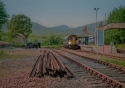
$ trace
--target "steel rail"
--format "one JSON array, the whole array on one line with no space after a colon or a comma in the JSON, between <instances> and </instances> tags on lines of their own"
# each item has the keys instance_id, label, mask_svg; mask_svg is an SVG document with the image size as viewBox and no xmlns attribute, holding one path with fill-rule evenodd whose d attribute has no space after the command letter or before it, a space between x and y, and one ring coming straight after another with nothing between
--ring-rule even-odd
<instances>
[{"instance_id":1,"label":"steel rail","mask_svg":"<svg viewBox=\"0 0 125 88\"><path fill-rule=\"evenodd\" d=\"M35 75L37 69L37 65L42 57L43 58L44 58L45 50L39 51L43 54L39 55L39 56L35 63L35 64L29 76L30 77L36 76Z\"/></svg>"},{"instance_id":2,"label":"steel rail","mask_svg":"<svg viewBox=\"0 0 125 88\"><path fill-rule=\"evenodd\" d=\"M112 67L116 69L120 69L118 70L125 72L125 67L121 66L111 63L100 60L93 58L92 58L85 56L74 53L66 50L61 49L59 49L64 51L70 53L83 58L88 59L92 61L94 61L104 65Z\"/></svg>"},{"instance_id":3,"label":"steel rail","mask_svg":"<svg viewBox=\"0 0 125 88\"><path fill-rule=\"evenodd\" d=\"M69 69L57 58L56 57L52 52L45 50L41 51L42 52L42 56L41 54L36 61L34 66L30 74L30 77L35 77L33 76L39 77L43 77L45 75L49 75L53 77L58 77L56 76L64 77L64 76L68 78L74 77L73 76L73 75Z\"/></svg>"},{"instance_id":4,"label":"steel rail","mask_svg":"<svg viewBox=\"0 0 125 88\"><path fill-rule=\"evenodd\" d=\"M77 62L77 61L70 58L54 50L53 51L55 52L67 59L75 63L84 69L85 69L90 72L97 77L110 84L114 86L115 87L121 88L125 88L125 84L122 83L104 74L99 72L100 71L97 71L91 68L90 67L83 64L79 62Z\"/></svg>"},{"instance_id":5,"label":"steel rail","mask_svg":"<svg viewBox=\"0 0 125 88\"><path fill-rule=\"evenodd\" d=\"M61 64L65 72L66 71L67 72L67 76L70 78L74 77L73 73L64 65L63 64L53 53L51 53L57 61L60 65Z\"/></svg>"},{"instance_id":6,"label":"steel rail","mask_svg":"<svg viewBox=\"0 0 125 88\"><path fill-rule=\"evenodd\" d=\"M119 52L125 54L125 50L119 49L116 50Z\"/></svg>"},{"instance_id":7,"label":"steel rail","mask_svg":"<svg viewBox=\"0 0 125 88\"><path fill-rule=\"evenodd\" d=\"M117 56L108 54L104 54L105 57L106 56L110 58L118 60L125 61L125 57ZM97 54L95 52L85 51L82 50L77 52L86 52L94 54ZM102 56L103 56L103 54L101 53L97 53Z\"/></svg>"},{"instance_id":8,"label":"steel rail","mask_svg":"<svg viewBox=\"0 0 125 88\"><path fill-rule=\"evenodd\" d=\"M35 73L37 69L36 70L37 65L39 62L40 58L43 58L44 56L45 55L40 55L36 61L36 62L30 74L30 78L31 77L35 76Z\"/></svg>"}]
</instances>

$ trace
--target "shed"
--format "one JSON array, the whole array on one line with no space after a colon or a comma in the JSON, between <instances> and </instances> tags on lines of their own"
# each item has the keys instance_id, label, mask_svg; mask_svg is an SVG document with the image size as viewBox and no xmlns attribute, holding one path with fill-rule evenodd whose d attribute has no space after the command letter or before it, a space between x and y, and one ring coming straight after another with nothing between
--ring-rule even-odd
<instances>
[{"instance_id":1,"label":"shed","mask_svg":"<svg viewBox=\"0 0 125 88\"><path fill-rule=\"evenodd\" d=\"M25 44L26 44L26 38L23 34L19 33L18 33L13 36L12 37L12 41L11 39L12 43Z\"/></svg>"}]
</instances>

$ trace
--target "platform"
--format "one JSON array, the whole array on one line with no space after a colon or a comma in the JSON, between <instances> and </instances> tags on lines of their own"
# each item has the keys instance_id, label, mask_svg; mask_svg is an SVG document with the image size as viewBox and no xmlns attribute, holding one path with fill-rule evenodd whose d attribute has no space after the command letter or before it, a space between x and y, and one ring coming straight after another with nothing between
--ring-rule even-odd
<instances>
[{"instance_id":1,"label":"platform","mask_svg":"<svg viewBox=\"0 0 125 88\"><path fill-rule=\"evenodd\" d=\"M96 52L101 53L103 54L103 46L98 46L98 48L97 50L97 46L93 45L84 45L82 44L80 45L82 50L93 52L94 52L98 53ZM117 53L116 47L115 46L105 45L104 48L104 54L111 54L115 56L125 57L125 54Z\"/></svg>"}]
</instances>

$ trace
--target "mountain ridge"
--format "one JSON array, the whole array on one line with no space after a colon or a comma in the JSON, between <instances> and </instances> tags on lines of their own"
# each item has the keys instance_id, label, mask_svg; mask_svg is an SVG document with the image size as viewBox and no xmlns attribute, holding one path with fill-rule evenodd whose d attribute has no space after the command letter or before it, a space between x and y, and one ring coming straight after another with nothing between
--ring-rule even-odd
<instances>
[{"instance_id":1,"label":"mountain ridge","mask_svg":"<svg viewBox=\"0 0 125 88\"><path fill-rule=\"evenodd\" d=\"M92 23L85 25L74 28L71 28L66 25L63 25L52 27L49 28L42 25L38 23L34 22L32 22L33 26L32 24L32 33L33 35L37 35L44 36L42 35L47 36L53 34L61 35L59 34L64 35L75 34L79 35L82 34L82 29L86 26L87 26L87 30L90 34L94 35L95 25L95 23ZM2 27L2 31L7 32L8 32L8 30L6 26L8 26L6 24ZM104 23L104 21L101 21L97 22L97 26L100 22Z\"/></svg>"}]
</instances>

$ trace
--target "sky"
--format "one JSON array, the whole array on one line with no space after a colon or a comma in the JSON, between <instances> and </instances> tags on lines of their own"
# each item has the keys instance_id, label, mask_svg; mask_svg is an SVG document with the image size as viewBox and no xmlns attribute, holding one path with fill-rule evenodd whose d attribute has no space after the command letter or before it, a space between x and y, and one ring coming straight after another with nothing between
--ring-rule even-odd
<instances>
[{"instance_id":1,"label":"sky","mask_svg":"<svg viewBox=\"0 0 125 88\"><path fill-rule=\"evenodd\" d=\"M32 22L36 22L44 26L48 27L52 27L62 25L66 25L70 27L76 28L77 27L86 25L92 23L96 22L96 10L95 12L94 8L99 8L99 10L97 12L97 21L101 21L105 19L105 12L106 14L106 18L107 18L109 13L116 7L117 8L121 6L125 7L125 0L1 0L5 5L6 11L10 16L10 20L13 14L17 15L20 14L24 14L30 18Z\"/></svg>"}]
</instances>

